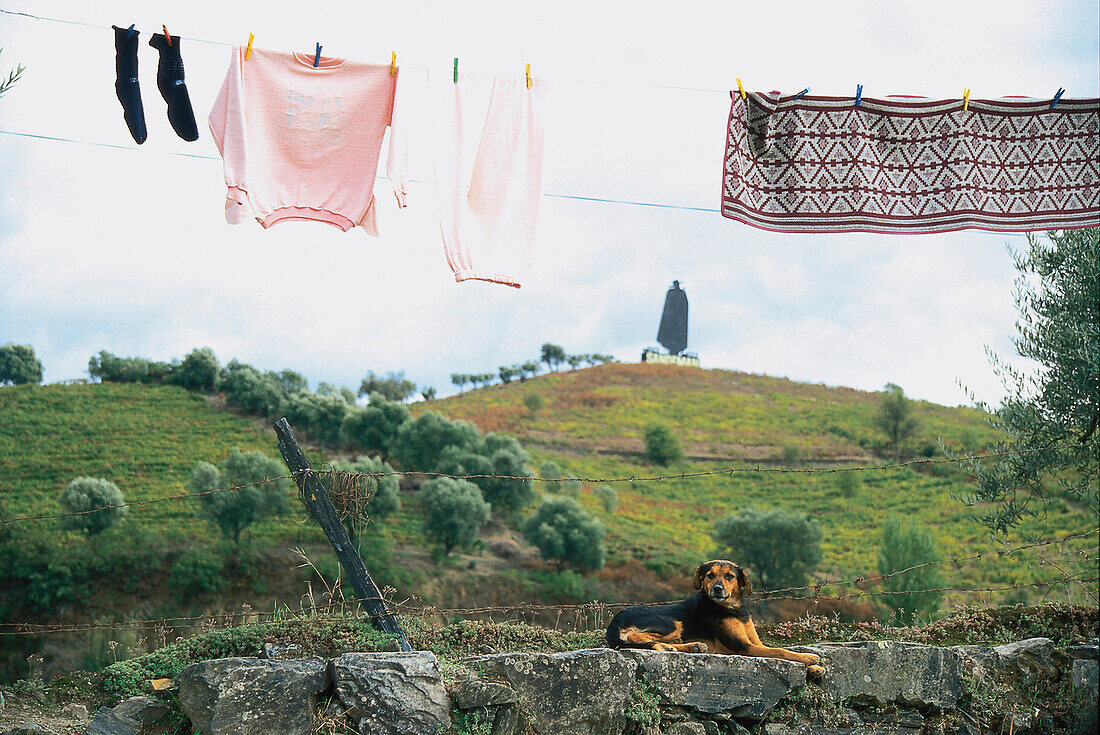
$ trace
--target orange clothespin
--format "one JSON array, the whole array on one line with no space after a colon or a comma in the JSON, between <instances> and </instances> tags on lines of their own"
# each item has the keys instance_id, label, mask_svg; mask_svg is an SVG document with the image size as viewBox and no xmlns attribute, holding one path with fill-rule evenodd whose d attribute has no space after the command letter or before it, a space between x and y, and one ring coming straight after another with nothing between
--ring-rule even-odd
<instances>
[{"instance_id":1,"label":"orange clothespin","mask_svg":"<svg viewBox=\"0 0 1100 735\"><path fill-rule=\"evenodd\" d=\"M249 33L249 36L244 56L245 60L249 60L252 49L254 38L255 37L253 33Z\"/></svg>"},{"instance_id":2,"label":"orange clothespin","mask_svg":"<svg viewBox=\"0 0 1100 735\"><path fill-rule=\"evenodd\" d=\"M526 75L526 88L530 90L532 85L531 74L531 67L530 63L526 63L526 67L525 71Z\"/></svg>"},{"instance_id":3,"label":"orange clothespin","mask_svg":"<svg viewBox=\"0 0 1100 735\"><path fill-rule=\"evenodd\" d=\"M397 68L396 61L396 53L394 50L391 54L391 62L390 71L391 77L395 76Z\"/></svg>"},{"instance_id":4,"label":"orange clothespin","mask_svg":"<svg viewBox=\"0 0 1100 735\"><path fill-rule=\"evenodd\" d=\"M167 30L166 25L162 25L162 30L169 48L173 45L171 36Z\"/></svg>"},{"instance_id":5,"label":"orange clothespin","mask_svg":"<svg viewBox=\"0 0 1100 735\"><path fill-rule=\"evenodd\" d=\"M739 94L742 100L745 100L747 97L746 93L743 88L742 81L740 78L736 78Z\"/></svg>"},{"instance_id":6,"label":"orange clothespin","mask_svg":"<svg viewBox=\"0 0 1100 735\"><path fill-rule=\"evenodd\" d=\"M969 88L965 88L963 98L963 111L968 111L968 106L971 89Z\"/></svg>"}]
</instances>

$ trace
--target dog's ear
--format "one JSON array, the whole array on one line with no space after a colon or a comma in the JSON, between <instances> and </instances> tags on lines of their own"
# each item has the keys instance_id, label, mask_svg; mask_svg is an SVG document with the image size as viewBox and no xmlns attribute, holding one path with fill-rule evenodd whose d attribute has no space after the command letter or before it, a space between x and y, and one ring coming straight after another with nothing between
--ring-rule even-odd
<instances>
[{"instance_id":1,"label":"dog's ear","mask_svg":"<svg viewBox=\"0 0 1100 735\"><path fill-rule=\"evenodd\" d=\"M693 586L695 590L701 589L704 576L713 563L711 562L707 562L698 567L695 573L693 581Z\"/></svg>"},{"instance_id":2,"label":"dog's ear","mask_svg":"<svg viewBox=\"0 0 1100 735\"><path fill-rule=\"evenodd\" d=\"M741 567L736 567L736 574L738 583L742 596L751 596L753 591L751 580Z\"/></svg>"}]
</instances>

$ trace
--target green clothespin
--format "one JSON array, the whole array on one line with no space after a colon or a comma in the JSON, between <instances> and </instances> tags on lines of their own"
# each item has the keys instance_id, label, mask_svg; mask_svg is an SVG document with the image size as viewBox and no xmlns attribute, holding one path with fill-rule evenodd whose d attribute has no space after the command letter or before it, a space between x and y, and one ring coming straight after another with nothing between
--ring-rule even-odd
<instances>
[{"instance_id":1,"label":"green clothespin","mask_svg":"<svg viewBox=\"0 0 1100 735\"><path fill-rule=\"evenodd\" d=\"M458 77L458 60L455 56L453 66L453 82L457 85Z\"/></svg>"}]
</instances>

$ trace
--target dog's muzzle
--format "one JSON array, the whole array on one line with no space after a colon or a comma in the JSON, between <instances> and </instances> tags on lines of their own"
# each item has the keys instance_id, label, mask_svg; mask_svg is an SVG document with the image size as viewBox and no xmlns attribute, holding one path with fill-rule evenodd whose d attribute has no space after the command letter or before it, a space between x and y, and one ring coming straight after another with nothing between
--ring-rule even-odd
<instances>
[{"instance_id":1,"label":"dog's muzzle","mask_svg":"<svg viewBox=\"0 0 1100 735\"><path fill-rule=\"evenodd\" d=\"M725 600L729 598L729 594L723 586L716 585L710 589L709 596L713 599L719 601Z\"/></svg>"}]
</instances>

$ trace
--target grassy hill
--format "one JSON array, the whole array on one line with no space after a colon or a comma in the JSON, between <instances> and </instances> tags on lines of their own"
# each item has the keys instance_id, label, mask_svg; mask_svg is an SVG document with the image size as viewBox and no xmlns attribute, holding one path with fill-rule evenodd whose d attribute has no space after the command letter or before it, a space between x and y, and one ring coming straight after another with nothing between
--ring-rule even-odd
<instances>
[{"instance_id":1,"label":"grassy hill","mask_svg":"<svg viewBox=\"0 0 1100 735\"><path fill-rule=\"evenodd\" d=\"M819 580L874 576L880 526L892 515L912 520L933 531L947 559L995 549L981 527L952 495L967 490L967 477L953 464L858 471L859 481L845 486L837 469L887 465L873 418L878 408L878 394L721 370L617 364L541 376L412 406L414 413L429 409L475 422L482 430L515 433L531 454L535 468L550 459L575 478L623 478L719 471L706 477L613 483L621 503L609 513L593 494L595 482L583 482L580 503L608 527L608 567L590 577L561 576L541 564L515 531L496 523L486 529L486 550L452 559L442 573L425 571L438 566L419 528L420 509L413 493L404 492L402 513L370 533L367 563L382 581L435 606L460 605L604 600L642 601L682 595L692 568L717 550L708 535L716 519L750 505L807 513L821 524L825 536ZM265 423L226 412L215 400L167 386L98 384L0 387L0 514L8 518L61 512L58 495L68 481L83 474L112 480L131 503L182 493L189 471L199 460L217 464L235 447L278 457L273 434ZM278 602L296 608L311 576L287 550L301 545L330 577L337 569L318 528L303 521L303 512L265 521L249 531L241 558L219 573L233 582L210 594L185 595L173 588L172 566L180 555L217 545L217 532L195 516L195 502L185 500L133 506L125 522L94 544L50 520L22 522L0 530L55 544L63 555L95 558L111 548L135 547L127 562L69 593L81 599L58 614L76 620L183 615L237 609L244 601L261 610ZM1056 578L1052 568L1080 569L1096 560L1094 537L1068 545L1006 556L990 553L981 560L943 567L948 587L1001 587ZM904 449L910 455L938 454L938 441L959 452L976 450L995 438L980 411L917 402L913 407L921 428ZM682 442L688 458L665 469L644 462L642 432L654 421L668 425ZM1066 584L1052 591L951 592L947 603L1083 599L1080 589ZM1028 530L1038 537L1063 536L1095 527L1088 514L1062 504ZM309 448L315 463L328 459L323 449ZM537 412L526 407L530 394L542 398ZM828 472L789 472L815 466Z\"/></svg>"}]
</instances>

